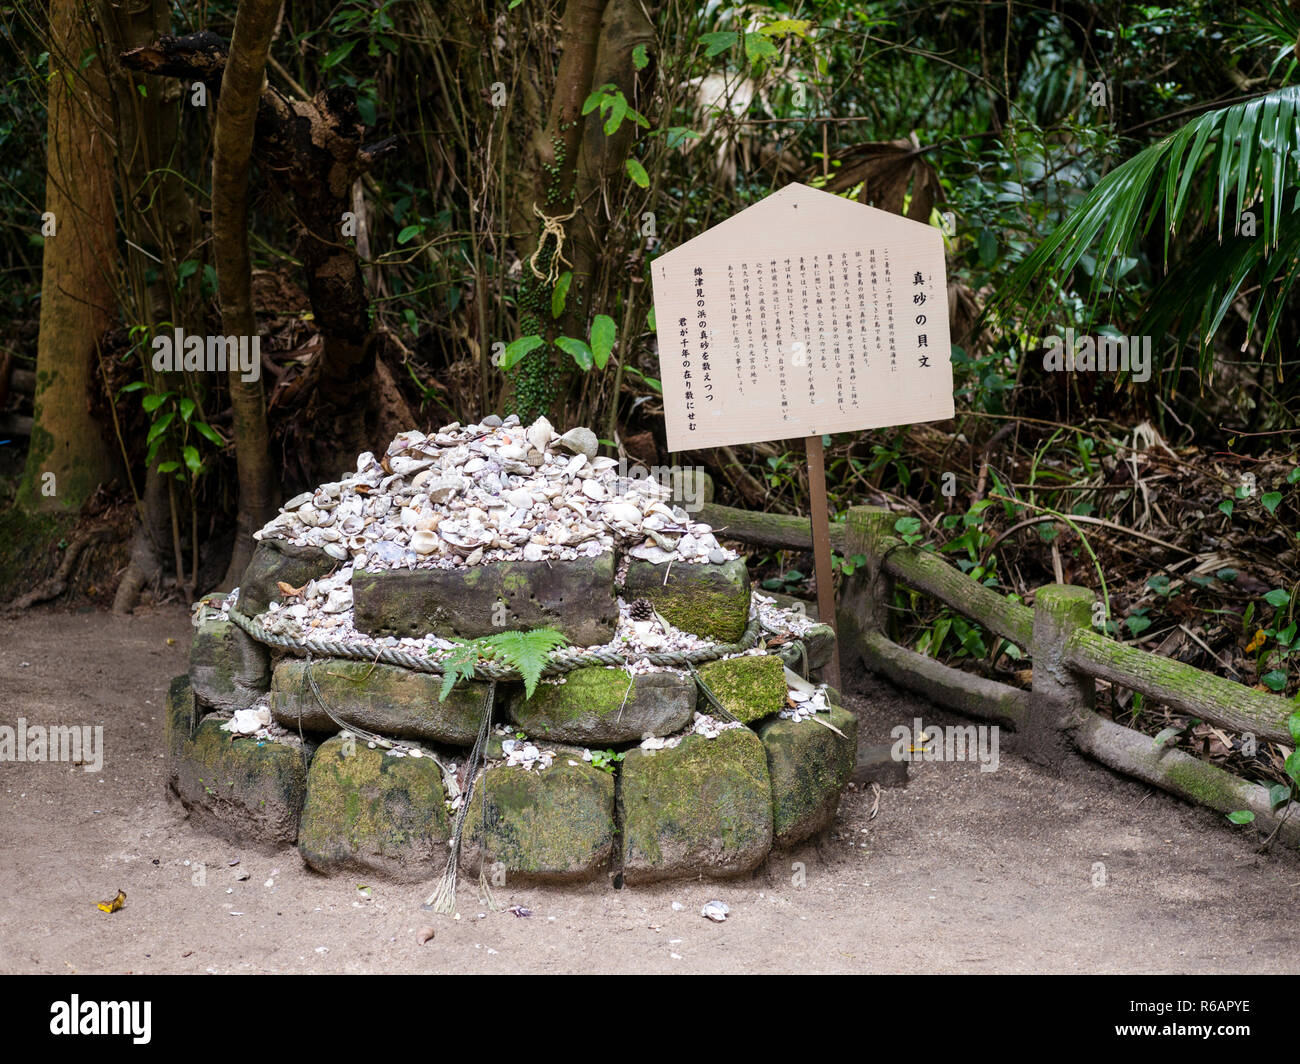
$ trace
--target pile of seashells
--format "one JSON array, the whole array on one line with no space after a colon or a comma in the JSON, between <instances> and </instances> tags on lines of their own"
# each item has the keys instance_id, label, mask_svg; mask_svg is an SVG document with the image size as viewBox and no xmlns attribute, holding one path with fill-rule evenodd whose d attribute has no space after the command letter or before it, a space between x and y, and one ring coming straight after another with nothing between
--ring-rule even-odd
<instances>
[{"instance_id":1,"label":"pile of seashells","mask_svg":"<svg viewBox=\"0 0 1300 1064\"><path fill-rule=\"evenodd\" d=\"M398 434L380 460L368 451L359 456L355 473L289 500L276 517L255 534L255 539L274 538L319 547L334 558L368 570L467 567L491 561L565 559L599 555L618 547L633 557L653 562L724 563L737 555L721 547L709 525L696 522L680 507L670 505L671 490L653 479L618 476L616 460L597 456L598 440L590 429L576 428L560 436L544 417L524 429L515 414L503 420L494 415L470 426L453 423L430 435L415 430Z\"/></svg>"}]
</instances>

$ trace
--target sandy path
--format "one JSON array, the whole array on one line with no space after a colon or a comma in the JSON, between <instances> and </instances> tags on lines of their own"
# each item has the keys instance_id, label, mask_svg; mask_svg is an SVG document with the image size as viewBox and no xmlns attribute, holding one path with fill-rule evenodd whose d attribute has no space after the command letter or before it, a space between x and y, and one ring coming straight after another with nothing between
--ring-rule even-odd
<instances>
[{"instance_id":1,"label":"sandy path","mask_svg":"<svg viewBox=\"0 0 1300 1064\"><path fill-rule=\"evenodd\" d=\"M460 888L460 920L419 912L427 888L375 883L372 901L360 900L353 881L310 874L292 849L266 853L221 842L190 827L178 806L163 799L161 708L169 678L185 670L191 630L186 610L174 606L132 618L36 611L0 623L0 723L104 724L106 757L99 775L61 764L0 764L0 971L7 972L950 972L1294 972L1300 934L1286 900L1300 885L1300 863L1291 856L1258 856L1252 840L1214 817L1081 762L1054 777L1004 750L998 772L981 773L974 764L917 764L908 788L883 791L878 816L869 822L870 795L850 791L829 836L769 861L755 876L728 883L685 883L652 888L502 889L497 900L533 909L531 919L483 909L469 885ZM892 724L920 715L930 724L953 720L881 683L857 700L867 742L884 742ZM717 926L699 916L700 905L715 896L731 906L731 919ZM94 906L121 888L129 895L125 909L108 916ZM435 941L418 946L414 931L426 923L437 927ZM1097 862L1105 865L1106 885L1092 885ZM794 886L796 861L803 866L806 886Z\"/></svg>"}]
</instances>

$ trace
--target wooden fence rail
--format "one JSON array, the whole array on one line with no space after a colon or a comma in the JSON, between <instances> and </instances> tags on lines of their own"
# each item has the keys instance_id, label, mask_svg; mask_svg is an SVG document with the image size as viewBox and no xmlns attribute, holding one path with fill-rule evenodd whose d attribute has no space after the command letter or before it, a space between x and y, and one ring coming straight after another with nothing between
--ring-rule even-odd
<instances>
[{"instance_id":1,"label":"wooden fence rail","mask_svg":"<svg viewBox=\"0 0 1300 1064\"><path fill-rule=\"evenodd\" d=\"M938 554L905 544L892 530L898 515L879 507L854 507L844 523L832 523L832 545L847 556L863 554L868 564L844 582L837 611L842 668L860 665L959 713L997 722L1018 731L1058 736L1106 766L1223 813L1249 809L1265 830L1277 829L1281 840L1300 845L1300 805L1289 802L1273 809L1268 789L1098 715L1093 709L1096 678L1130 689L1178 711L1262 740L1291 744L1287 723L1294 704L1193 667L1119 642L1092 629L1094 593L1084 588L1050 584L1037 590L1033 609L1009 600L946 563ZM966 673L905 648L890 639L889 607L895 579L928 594L1029 653L1033 663L1031 692ZM811 528L807 518L755 513L709 504L698 514L726 537L773 549L811 550Z\"/></svg>"}]
</instances>

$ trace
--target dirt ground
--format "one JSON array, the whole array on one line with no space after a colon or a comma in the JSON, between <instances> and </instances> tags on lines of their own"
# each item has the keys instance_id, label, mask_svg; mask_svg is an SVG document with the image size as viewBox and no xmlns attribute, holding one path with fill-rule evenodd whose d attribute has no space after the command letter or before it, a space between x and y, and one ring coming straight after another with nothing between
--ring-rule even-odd
<instances>
[{"instance_id":1,"label":"dirt ground","mask_svg":"<svg viewBox=\"0 0 1300 1064\"><path fill-rule=\"evenodd\" d=\"M833 829L821 840L773 857L755 875L727 883L685 882L650 888L500 889L497 902L532 909L528 919L482 906L473 882L461 881L459 919L419 911L432 886L374 883L370 900L359 898L356 881L311 874L292 848L267 853L226 843L196 830L164 795L161 711L169 679L185 670L191 627L182 607L167 607L129 618L38 610L0 622L0 723L104 724L105 765L98 775L67 764L0 763L0 970L7 973L720 972L990 973L994 972L1279 973L1294 971L1300 938L1290 901L1300 883L1300 863L1290 854L1258 856L1254 835L1082 760L1053 775L1003 750L998 771L980 772L976 764L913 764L907 788L883 790L874 820L870 792L849 791ZM880 681L856 700L866 743L886 742L892 725L919 716L928 724L956 720ZM713 897L725 901L732 913L722 925L703 919L699 908ZM129 899L111 916L95 907L121 888ZM417 929L435 926L436 938L420 946Z\"/></svg>"}]
</instances>

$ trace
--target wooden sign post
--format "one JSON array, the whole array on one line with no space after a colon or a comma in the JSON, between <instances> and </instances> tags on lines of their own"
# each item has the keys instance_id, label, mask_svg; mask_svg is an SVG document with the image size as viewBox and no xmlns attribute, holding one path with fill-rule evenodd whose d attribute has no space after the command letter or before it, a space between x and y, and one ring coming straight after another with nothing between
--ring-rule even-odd
<instances>
[{"instance_id":1,"label":"wooden sign post","mask_svg":"<svg viewBox=\"0 0 1300 1064\"><path fill-rule=\"evenodd\" d=\"M954 413L943 236L937 228L794 183L657 258L652 273L668 447L673 452L803 436L808 459L811 517L820 618L836 626L822 435L951 418ZM839 683L837 657L825 674L833 686Z\"/></svg>"}]
</instances>

